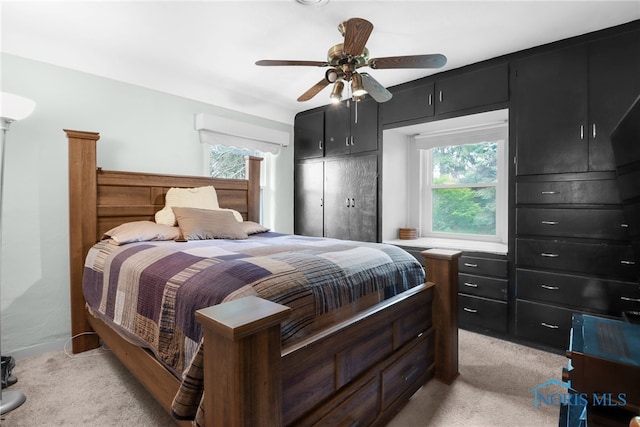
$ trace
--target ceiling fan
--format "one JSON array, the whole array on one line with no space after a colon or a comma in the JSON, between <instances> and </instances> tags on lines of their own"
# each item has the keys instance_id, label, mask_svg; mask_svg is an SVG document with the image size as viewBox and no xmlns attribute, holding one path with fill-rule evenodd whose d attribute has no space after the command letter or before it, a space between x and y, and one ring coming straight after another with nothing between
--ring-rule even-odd
<instances>
[{"instance_id":1,"label":"ceiling fan","mask_svg":"<svg viewBox=\"0 0 640 427\"><path fill-rule=\"evenodd\" d=\"M297 99L299 102L308 101L330 84L334 84L330 97L333 102L340 102L345 84L351 82L351 95L354 100L360 100L367 92L376 101L380 103L390 100L393 95L370 75L365 72L358 72L359 68L367 66L374 69L423 68L440 68L446 64L447 58L441 54L435 54L369 58L369 52L365 45L373 29L373 24L363 18L351 18L337 26L345 41L335 45L329 49L326 61L286 60L259 60L255 64L261 66L304 66L331 67L326 72L324 78L310 88Z\"/></svg>"}]
</instances>

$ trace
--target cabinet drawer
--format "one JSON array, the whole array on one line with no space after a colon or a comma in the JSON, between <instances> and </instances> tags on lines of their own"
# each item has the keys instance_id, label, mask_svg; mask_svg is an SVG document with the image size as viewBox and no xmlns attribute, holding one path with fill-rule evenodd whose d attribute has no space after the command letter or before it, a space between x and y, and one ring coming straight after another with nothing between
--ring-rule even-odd
<instances>
[{"instance_id":1,"label":"cabinet drawer","mask_svg":"<svg viewBox=\"0 0 640 427\"><path fill-rule=\"evenodd\" d=\"M516 204L620 204L617 181L614 179L609 180L554 181L538 182L520 182L516 183Z\"/></svg>"},{"instance_id":2,"label":"cabinet drawer","mask_svg":"<svg viewBox=\"0 0 640 427\"><path fill-rule=\"evenodd\" d=\"M507 301L507 280L481 276L479 276L463 273L458 274L458 291L462 293L489 298L504 300Z\"/></svg>"},{"instance_id":3,"label":"cabinet drawer","mask_svg":"<svg viewBox=\"0 0 640 427\"><path fill-rule=\"evenodd\" d=\"M316 426L328 427L341 426L365 426L370 425L375 420L378 407L379 385L377 377L375 377L370 380L361 388L318 422Z\"/></svg>"},{"instance_id":4,"label":"cabinet drawer","mask_svg":"<svg viewBox=\"0 0 640 427\"><path fill-rule=\"evenodd\" d=\"M523 269L516 269L517 296L520 298L571 306L581 310L591 311L618 316L625 310L636 310L640 308L640 286L634 283L605 280L592 277L578 276Z\"/></svg>"},{"instance_id":5,"label":"cabinet drawer","mask_svg":"<svg viewBox=\"0 0 640 427\"><path fill-rule=\"evenodd\" d=\"M430 301L427 306L422 306L415 309L401 318L394 321L393 324L393 344L394 350L400 347L407 342L419 336L427 331L432 326L431 305Z\"/></svg>"},{"instance_id":6,"label":"cabinet drawer","mask_svg":"<svg viewBox=\"0 0 640 427\"><path fill-rule=\"evenodd\" d=\"M568 349L569 340L569 336L573 311L566 309L543 304L534 303L529 301L517 300L516 307L516 324L518 337L544 345L554 347L560 349Z\"/></svg>"},{"instance_id":7,"label":"cabinet drawer","mask_svg":"<svg viewBox=\"0 0 640 427\"><path fill-rule=\"evenodd\" d=\"M392 353L393 349L393 339L392 328L385 329L371 334L351 347L337 353L335 361L336 365L336 389L341 388L359 374Z\"/></svg>"},{"instance_id":8,"label":"cabinet drawer","mask_svg":"<svg viewBox=\"0 0 640 427\"><path fill-rule=\"evenodd\" d=\"M424 374L426 373L430 365L434 359L434 334L429 334L418 340L416 346L382 372L382 409L384 410L392 404L395 400Z\"/></svg>"},{"instance_id":9,"label":"cabinet drawer","mask_svg":"<svg viewBox=\"0 0 640 427\"><path fill-rule=\"evenodd\" d=\"M629 240L628 228L624 218L624 213L622 209L608 209L604 210L584 209L555 209L533 208L517 208L516 213L516 233L520 235L552 236L620 240Z\"/></svg>"},{"instance_id":10,"label":"cabinet drawer","mask_svg":"<svg viewBox=\"0 0 640 427\"><path fill-rule=\"evenodd\" d=\"M496 331L507 332L507 303L504 301L499 301L478 297L466 295L459 295L459 321L461 326L477 327L489 329Z\"/></svg>"},{"instance_id":11,"label":"cabinet drawer","mask_svg":"<svg viewBox=\"0 0 640 427\"><path fill-rule=\"evenodd\" d=\"M607 244L601 243L578 243L550 240L516 239L516 263L520 266L527 266L545 269L573 271L582 274L589 274L600 275L623 279L636 279L637 275L633 250L630 245Z\"/></svg>"},{"instance_id":12,"label":"cabinet drawer","mask_svg":"<svg viewBox=\"0 0 640 427\"><path fill-rule=\"evenodd\" d=\"M459 258L459 272L477 275L484 275L505 278L507 277L507 261L503 259L493 259L478 257L466 256L464 255Z\"/></svg>"}]
</instances>

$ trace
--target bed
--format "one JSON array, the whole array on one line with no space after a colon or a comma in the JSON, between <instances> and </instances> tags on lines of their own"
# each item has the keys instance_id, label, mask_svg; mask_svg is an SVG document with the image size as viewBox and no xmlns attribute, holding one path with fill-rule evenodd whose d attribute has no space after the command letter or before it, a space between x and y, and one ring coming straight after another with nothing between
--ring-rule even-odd
<instances>
[{"instance_id":1,"label":"bed","mask_svg":"<svg viewBox=\"0 0 640 427\"><path fill-rule=\"evenodd\" d=\"M124 223L153 220L155 213L163 208L168 189L214 186L221 207L236 210L245 221L259 221L259 158L250 157L248 180L233 180L100 170L95 159L99 133L65 130L69 141L70 272L71 317L74 354L97 347L102 339L165 409L183 418L185 408L198 401L197 423L205 426L350 425L385 425L424 383L433 377L450 384L458 374L457 335L457 251L432 250L423 252L428 281L407 285L411 281L392 272L374 292L361 290L376 281L368 270L356 271L349 277L363 276L356 293L365 295L364 301L349 298L337 305L338 311L323 313L318 320L301 320L296 303L289 290L274 297L240 285L214 301L213 305L191 307L180 321L189 324L189 331L198 330L188 346L176 343L172 346L192 349L181 353L181 362L174 366L160 355L157 348L143 345L122 329L122 325L90 306L99 293L83 292L83 276L90 275L84 267L102 256L122 256L122 252L170 253L177 259L212 250L200 242L141 242L118 246L100 241L106 231ZM237 242L223 242L225 257L236 260L251 255L251 264L290 261L309 251L323 261L315 269L326 273L347 253L357 255L358 262L344 261L354 270L356 264L376 264L374 260L389 257L394 265L404 261L392 247L284 235L262 231ZM284 255L284 248L295 243L303 246ZM328 246L340 247L337 254L325 252ZM278 260L268 259L266 252L275 252ZM180 335L164 328L165 336ZM196 386L204 389L202 396L193 390ZM205 344L196 350L201 335ZM180 424L191 425L191 421L181 420Z\"/></svg>"}]
</instances>

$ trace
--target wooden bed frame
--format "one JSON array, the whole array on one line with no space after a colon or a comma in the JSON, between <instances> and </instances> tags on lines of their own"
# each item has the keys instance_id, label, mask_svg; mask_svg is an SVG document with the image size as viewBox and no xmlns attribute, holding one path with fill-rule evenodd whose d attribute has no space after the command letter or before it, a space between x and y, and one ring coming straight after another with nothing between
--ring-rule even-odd
<instances>
[{"instance_id":1,"label":"wooden bed frame","mask_svg":"<svg viewBox=\"0 0 640 427\"><path fill-rule=\"evenodd\" d=\"M255 297L249 297L197 311L196 318L203 326L205 343L205 426L352 425L385 425L425 382L433 377L450 384L458 375L457 261L460 253L455 251L431 250L423 252L429 282L398 295L289 347L280 348L280 324L289 314L290 308ZM153 219L155 212L164 207L164 196L170 187L189 187L215 185L221 207L239 210L245 219L259 221L259 158L249 158L249 180L235 180L110 171L96 168L96 142L100 138L99 133L65 130L69 141L70 273L71 318L74 353L96 348L101 338L157 400L168 410L180 384L179 380L159 363L149 351L129 343L103 322L87 313L82 288L84 259L89 249L108 229L127 221Z\"/></svg>"}]
</instances>

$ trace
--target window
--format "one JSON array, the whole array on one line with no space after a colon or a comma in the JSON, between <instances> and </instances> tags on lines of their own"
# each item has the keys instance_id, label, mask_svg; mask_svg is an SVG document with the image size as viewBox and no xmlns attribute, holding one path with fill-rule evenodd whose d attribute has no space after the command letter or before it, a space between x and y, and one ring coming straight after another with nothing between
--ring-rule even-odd
<instances>
[{"instance_id":1,"label":"window","mask_svg":"<svg viewBox=\"0 0 640 427\"><path fill-rule=\"evenodd\" d=\"M416 145L421 151L421 166L423 181L421 196L422 204L422 235L426 237L437 237L506 242L507 236L507 127L505 123L416 136Z\"/></svg>"},{"instance_id":2,"label":"window","mask_svg":"<svg viewBox=\"0 0 640 427\"><path fill-rule=\"evenodd\" d=\"M204 145L208 150L208 162L206 170L211 177L220 178L247 179L247 165L246 156L257 156L262 157L262 153L239 148L216 145Z\"/></svg>"}]
</instances>

